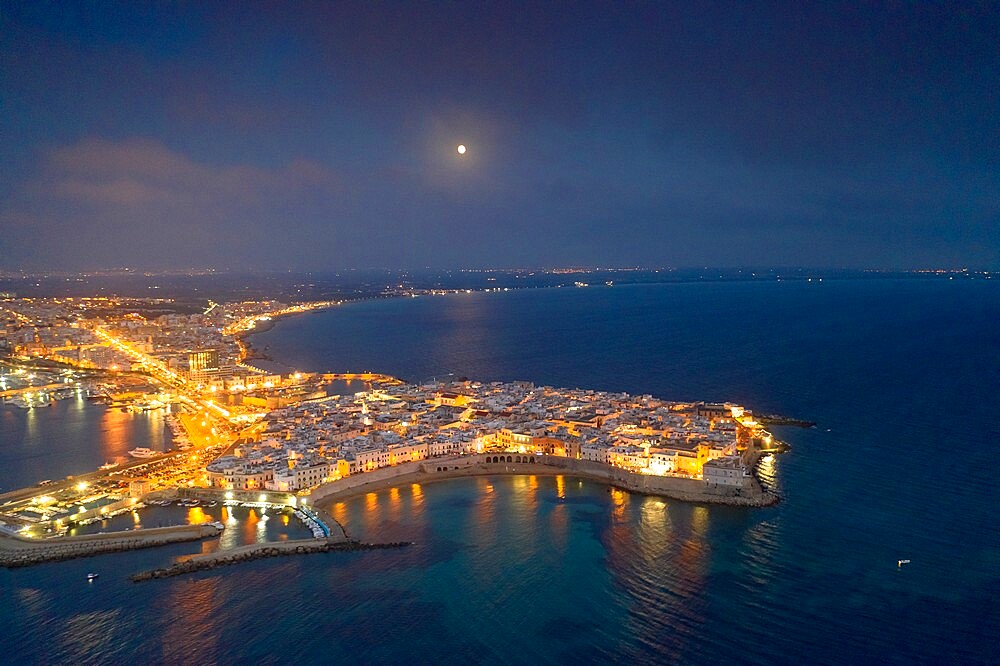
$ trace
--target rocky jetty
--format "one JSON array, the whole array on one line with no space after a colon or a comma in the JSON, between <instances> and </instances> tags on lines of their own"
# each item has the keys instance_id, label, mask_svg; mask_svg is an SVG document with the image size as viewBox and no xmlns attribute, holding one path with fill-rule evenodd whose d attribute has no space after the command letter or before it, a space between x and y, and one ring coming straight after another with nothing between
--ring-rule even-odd
<instances>
[{"instance_id":1,"label":"rocky jetty","mask_svg":"<svg viewBox=\"0 0 1000 666\"><path fill-rule=\"evenodd\" d=\"M369 543L354 541L336 541L321 539L323 540L303 540L267 543L199 556L161 568L133 574L129 579L136 582L170 577L273 557L314 553L386 549L406 547L413 544L409 542Z\"/></svg>"}]
</instances>

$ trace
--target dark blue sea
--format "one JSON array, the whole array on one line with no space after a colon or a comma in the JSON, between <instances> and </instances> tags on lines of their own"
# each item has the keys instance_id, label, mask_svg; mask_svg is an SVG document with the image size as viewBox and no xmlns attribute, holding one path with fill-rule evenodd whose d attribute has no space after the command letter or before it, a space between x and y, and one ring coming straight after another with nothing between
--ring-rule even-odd
<instances>
[{"instance_id":1,"label":"dark blue sea","mask_svg":"<svg viewBox=\"0 0 1000 666\"><path fill-rule=\"evenodd\" d=\"M816 429L774 429L793 448L764 470L784 500L773 509L695 506L623 493L570 477L501 477L405 486L343 502L333 509L352 534L370 539L415 541L410 549L286 558L136 585L125 576L202 547L192 545L0 572L0 638L6 662L390 663L399 662L514 663L996 663L1000 641L1000 542L997 446L1000 441L1000 283L984 280L834 280L794 282L683 284L547 289L363 302L280 322L253 342L275 358L303 369L381 371L412 380L452 376L648 393L668 398L740 401L752 409L814 420ZM103 573L93 585L83 580L87 570Z\"/></svg>"}]
</instances>

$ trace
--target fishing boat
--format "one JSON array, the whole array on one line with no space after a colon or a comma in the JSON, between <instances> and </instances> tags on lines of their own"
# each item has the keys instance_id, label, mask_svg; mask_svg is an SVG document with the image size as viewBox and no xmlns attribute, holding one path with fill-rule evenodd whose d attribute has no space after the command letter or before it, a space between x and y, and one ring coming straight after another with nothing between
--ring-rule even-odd
<instances>
[{"instance_id":1,"label":"fishing boat","mask_svg":"<svg viewBox=\"0 0 1000 666\"><path fill-rule=\"evenodd\" d=\"M89 573L88 572L87 577L88 582L94 580L100 575L96 573Z\"/></svg>"}]
</instances>

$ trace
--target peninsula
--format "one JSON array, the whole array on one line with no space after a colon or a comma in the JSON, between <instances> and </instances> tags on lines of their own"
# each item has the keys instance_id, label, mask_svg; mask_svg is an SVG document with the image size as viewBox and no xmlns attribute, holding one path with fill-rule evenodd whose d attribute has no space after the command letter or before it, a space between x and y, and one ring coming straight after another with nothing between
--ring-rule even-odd
<instances>
[{"instance_id":1,"label":"peninsula","mask_svg":"<svg viewBox=\"0 0 1000 666\"><path fill-rule=\"evenodd\" d=\"M101 469L63 481L48 481L0 496L2 529L23 539L60 537L72 527L168 497L196 495L231 502L247 501L322 508L351 495L403 483L422 483L461 476L510 474L563 475L590 479L622 489L684 501L764 507L779 500L754 475L758 459L781 446L746 407L731 403L677 402L644 395L537 386L529 382L454 381L413 384L373 373L315 373L254 360L242 338L258 324L282 316L340 305L338 300L289 304L274 301L212 302L197 312L172 311L170 299L81 298L19 299L10 295L0 302L2 321L0 399L25 409L39 409L59 398L82 393L126 410L165 410L176 434L172 451L133 450L131 459L111 461Z\"/></svg>"}]
</instances>

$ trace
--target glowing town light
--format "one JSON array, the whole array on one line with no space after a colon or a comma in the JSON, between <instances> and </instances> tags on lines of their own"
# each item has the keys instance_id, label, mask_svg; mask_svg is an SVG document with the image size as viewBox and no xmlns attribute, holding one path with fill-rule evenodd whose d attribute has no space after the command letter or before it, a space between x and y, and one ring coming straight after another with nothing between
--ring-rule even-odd
<instances>
[{"instance_id":1,"label":"glowing town light","mask_svg":"<svg viewBox=\"0 0 1000 666\"><path fill-rule=\"evenodd\" d=\"M87 489L88 485L85 481L81 481L77 483L75 487L77 491L81 492Z\"/></svg>"},{"instance_id":2,"label":"glowing town light","mask_svg":"<svg viewBox=\"0 0 1000 666\"><path fill-rule=\"evenodd\" d=\"M268 500L266 494L261 493L258 498L259 502L264 503Z\"/></svg>"},{"instance_id":3,"label":"glowing town light","mask_svg":"<svg viewBox=\"0 0 1000 666\"><path fill-rule=\"evenodd\" d=\"M231 491L226 491L224 497L225 495L225 499L230 500L234 499L234 493Z\"/></svg>"}]
</instances>

